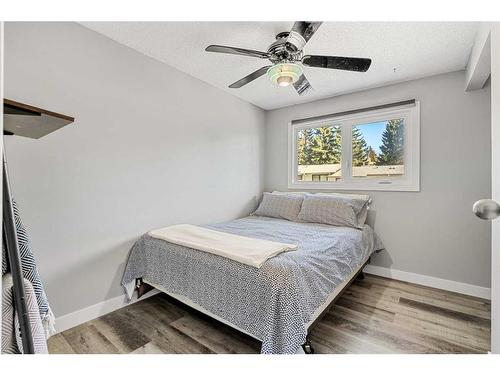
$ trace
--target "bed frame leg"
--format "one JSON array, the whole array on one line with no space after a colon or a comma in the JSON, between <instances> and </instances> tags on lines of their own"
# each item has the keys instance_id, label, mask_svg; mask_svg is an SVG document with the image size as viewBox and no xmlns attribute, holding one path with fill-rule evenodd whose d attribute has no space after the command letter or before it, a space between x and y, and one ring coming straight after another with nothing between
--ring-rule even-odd
<instances>
[{"instance_id":1,"label":"bed frame leg","mask_svg":"<svg viewBox=\"0 0 500 375\"><path fill-rule=\"evenodd\" d=\"M309 335L306 336L306 342L302 345L303 351L304 349L305 354L314 354L314 352L315 352L310 340Z\"/></svg>"},{"instance_id":2,"label":"bed frame leg","mask_svg":"<svg viewBox=\"0 0 500 375\"><path fill-rule=\"evenodd\" d=\"M360 272L357 276L356 279L361 281L365 279L365 275L364 272Z\"/></svg>"}]
</instances>

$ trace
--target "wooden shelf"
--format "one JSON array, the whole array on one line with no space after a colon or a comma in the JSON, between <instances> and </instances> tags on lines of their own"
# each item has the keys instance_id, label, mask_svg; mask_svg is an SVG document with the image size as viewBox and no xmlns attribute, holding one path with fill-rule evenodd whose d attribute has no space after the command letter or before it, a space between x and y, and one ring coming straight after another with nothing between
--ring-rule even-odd
<instances>
[{"instance_id":1,"label":"wooden shelf","mask_svg":"<svg viewBox=\"0 0 500 375\"><path fill-rule=\"evenodd\" d=\"M59 129L69 124L74 122L74 118L69 116L50 111L4 98L4 134L15 135L38 139Z\"/></svg>"}]
</instances>

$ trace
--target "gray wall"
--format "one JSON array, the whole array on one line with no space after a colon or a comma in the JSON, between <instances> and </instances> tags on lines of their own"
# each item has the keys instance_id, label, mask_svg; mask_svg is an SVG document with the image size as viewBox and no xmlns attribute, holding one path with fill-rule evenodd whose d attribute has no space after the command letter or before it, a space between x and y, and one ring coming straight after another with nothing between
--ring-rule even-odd
<instances>
[{"instance_id":1,"label":"gray wall","mask_svg":"<svg viewBox=\"0 0 500 375\"><path fill-rule=\"evenodd\" d=\"M469 92L464 92L464 72L455 72L295 106L288 107L267 112L265 190L287 190L287 127L290 120L414 98L421 101L421 192L368 192L374 199L373 209L376 213L375 226L387 249L375 257L373 264L405 271L486 287L490 287L490 226L475 218L471 212L471 206L478 199L491 196L490 88Z\"/></svg>"},{"instance_id":2,"label":"gray wall","mask_svg":"<svg viewBox=\"0 0 500 375\"><path fill-rule=\"evenodd\" d=\"M370 192L374 199L375 227L388 249L376 257L373 264L483 286L490 285L490 228L472 216L470 208L474 200L491 195L490 88L465 93L463 72L447 74L272 111L267 113L204 83L112 41L77 24L37 23L7 23L5 27L5 97L77 117L75 123L40 140L9 138L5 140L14 194L22 209L24 221L30 232L49 298L57 317L122 294L119 282L129 249L137 237L149 229L182 222L199 223L215 222L245 215L254 207L256 198L264 188L287 190L287 122L293 119L411 98L421 100L421 193Z\"/></svg>"},{"instance_id":3,"label":"gray wall","mask_svg":"<svg viewBox=\"0 0 500 375\"><path fill-rule=\"evenodd\" d=\"M252 209L263 188L263 164L265 115L263 111L213 87L78 25L69 23L5 23L5 97L76 117L75 123L39 140L21 138L5 139L14 195L19 203L35 249L41 275L56 316L60 316L122 294L120 280L129 249L138 236L150 229L177 223L205 223L226 220L245 215Z\"/></svg>"}]
</instances>

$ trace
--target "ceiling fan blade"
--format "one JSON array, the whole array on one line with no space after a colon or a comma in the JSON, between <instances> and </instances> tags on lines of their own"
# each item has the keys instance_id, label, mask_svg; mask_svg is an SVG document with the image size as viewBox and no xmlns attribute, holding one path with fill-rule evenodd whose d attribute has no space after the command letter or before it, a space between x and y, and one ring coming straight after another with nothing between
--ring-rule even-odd
<instances>
[{"instance_id":1,"label":"ceiling fan blade","mask_svg":"<svg viewBox=\"0 0 500 375\"><path fill-rule=\"evenodd\" d=\"M292 31L299 33L304 38L306 42L311 38L323 22L313 22L297 21L299 22L295 22L292 28Z\"/></svg>"},{"instance_id":2,"label":"ceiling fan blade","mask_svg":"<svg viewBox=\"0 0 500 375\"><path fill-rule=\"evenodd\" d=\"M363 58L344 57L334 56L325 56L311 55L307 55L302 58L302 63L307 66L323 68L336 69L361 72L366 72L369 68L371 64L371 59Z\"/></svg>"},{"instance_id":3,"label":"ceiling fan blade","mask_svg":"<svg viewBox=\"0 0 500 375\"><path fill-rule=\"evenodd\" d=\"M302 95L306 95L308 93L313 90L312 87L307 79L303 73L299 78L293 85L298 94L302 96Z\"/></svg>"},{"instance_id":4,"label":"ceiling fan blade","mask_svg":"<svg viewBox=\"0 0 500 375\"><path fill-rule=\"evenodd\" d=\"M265 66L237 81L230 85L229 88L239 88L249 83L258 78L266 73L270 66Z\"/></svg>"},{"instance_id":5,"label":"ceiling fan blade","mask_svg":"<svg viewBox=\"0 0 500 375\"><path fill-rule=\"evenodd\" d=\"M305 45L314 34L322 23L323 22L316 22L296 21L293 26L288 37L287 42L295 47L297 51L301 51Z\"/></svg>"},{"instance_id":6,"label":"ceiling fan blade","mask_svg":"<svg viewBox=\"0 0 500 375\"><path fill-rule=\"evenodd\" d=\"M264 52L246 49L234 47L225 46L217 45L209 45L204 51L213 52L231 54L247 56L262 58L268 58L271 56L266 52Z\"/></svg>"}]
</instances>

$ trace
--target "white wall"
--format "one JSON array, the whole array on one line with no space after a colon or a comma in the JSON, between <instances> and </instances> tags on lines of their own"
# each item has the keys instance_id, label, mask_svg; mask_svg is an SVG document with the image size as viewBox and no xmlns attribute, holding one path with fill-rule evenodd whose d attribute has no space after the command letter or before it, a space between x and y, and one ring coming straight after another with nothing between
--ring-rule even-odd
<instances>
[{"instance_id":1,"label":"white wall","mask_svg":"<svg viewBox=\"0 0 500 375\"><path fill-rule=\"evenodd\" d=\"M367 192L373 197L374 203L372 207L376 214L375 229L381 237L387 249L374 257L372 264L395 269L483 287L490 287L490 227L472 214L471 206L478 199L491 196L490 125L490 88L465 93L464 72L456 72L413 81L266 112L266 167L265 190L287 190L287 126L291 120L415 98L421 102L421 192Z\"/></svg>"},{"instance_id":2,"label":"white wall","mask_svg":"<svg viewBox=\"0 0 500 375\"><path fill-rule=\"evenodd\" d=\"M491 45L490 35L491 23L486 22L482 22L478 24L478 29L476 33L473 47L471 51L465 73L465 81L466 91L474 90L483 88L490 75Z\"/></svg>"},{"instance_id":3,"label":"white wall","mask_svg":"<svg viewBox=\"0 0 500 375\"><path fill-rule=\"evenodd\" d=\"M263 188L264 112L222 91L73 23L5 23L5 97L76 117L75 123L39 140L20 138L5 139L13 189L32 239L41 273L50 302L57 317L123 294L120 284L123 269L129 250L136 239L147 230L175 223L202 223L222 221L245 215L252 209Z\"/></svg>"}]
</instances>

